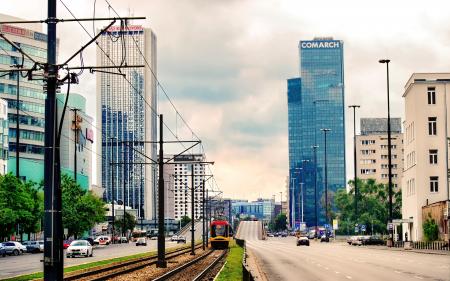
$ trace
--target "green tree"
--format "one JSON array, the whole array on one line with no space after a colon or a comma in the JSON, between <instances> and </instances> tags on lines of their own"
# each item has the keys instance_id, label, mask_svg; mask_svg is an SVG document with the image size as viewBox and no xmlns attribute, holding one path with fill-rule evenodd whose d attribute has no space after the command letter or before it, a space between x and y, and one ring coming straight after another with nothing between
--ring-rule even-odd
<instances>
[{"instance_id":1,"label":"green tree","mask_svg":"<svg viewBox=\"0 0 450 281\"><path fill-rule=\"evenodd\" d=\"M20 233L21 234L30 231L34 232L42 217L42 197L38 195L38 186L31 182L23 182L11 174L10 173L5 175L0 175L0 238L6 238L15 233L18 228Z\"/></svg>"},{"instance_id":2,"label":"green tree","mask_svg":"<svg viewBox=\"0 0 450 281\"><path fill-rule=\"evenodd\" d=\"M121 231L121 233L124 233L129 230L133 230L136 225L136 220L134 216L127 212L125 212L125 224L123 218L123 213L120 213L121 217L122 218L119 218L117 222L117 226ZM117 214L116 217L117 219Z\"/></svg>"},{"instance_id":3,"label":"green tree","mask_svg":"<svg viewBox=\"0 0 450 281\"><path fill-rule=\"evenodd\" d=\"M432 218L430 213L428 213L428 217L427 218L423 224L423 230L426 241L433 241L438 240L439 230L438 225L437 225L435 220Z\"/></svg>"},{"instance_id":4,"label":"green tree","mask_svg":"<svg viewBox=\"0 0 450 281\"><path fill-rule=\"evenodd\" d=\"M351 188L349 193L345 189L341 189L336 192L334 199L336 210L336 215L339 219L340 229L336 232L348 234L353 233L355 224L362 224L366 225L367 232L371 232L372 228L374 233L387 233L386 226L389 216L388 185L379 183L372 179L363 181L358 179L358 218L355 217L355 210L354 181L349 181ZM393 218L401 218L401 191L393 191Z\"/></svg>"},{"instance_id":5,"label":"green tree","mask_svg":"<svg viewBox=\"0 0 450 281\"><path fill-rule=\"evenodd\" d=\"M181 227L183 227L187 225L187 224L191 222L191 221L190 217L186 216L182 216L181 221Z\"/></svg>"},{"instance_id":6,"label":"green tree","mask_svg":"<svg viewBox=\"0 0 450 281\"><path fill-rule=\"evenodd\" d=\"M287 218L286 214L282 213L280 214L278 214L275 219L275 224L274 226L277 231L279 231L286 230L287 226L286 228L287 222Z\"/></svg>"},{"instance_id":7,"label":"green tree","mask_svg":"<svg viewBox=\"0 0 450 281\"><path fill-rule=\"evenodd\" d=\"M92 228L97 223L105 221L105 213L104 202L90 191L85 191L70 177L66 175L62 175L61 185L62 191L62 207L63 205L62 213L63 227L68 229L68 235L76 238L84 232Z\"/></svg>"}]
</instances>

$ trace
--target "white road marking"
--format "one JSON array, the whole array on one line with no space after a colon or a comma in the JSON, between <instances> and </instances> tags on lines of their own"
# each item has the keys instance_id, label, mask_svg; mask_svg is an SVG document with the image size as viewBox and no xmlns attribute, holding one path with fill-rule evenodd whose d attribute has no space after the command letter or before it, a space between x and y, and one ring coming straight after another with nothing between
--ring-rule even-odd
<instances>
[{"instance_id":1,"label":"white road marking","mask_svg":"<svg viewBox=\"0 0 450 281\"><path fill-rule=\"evenodd\" d=\"M424 279L420 276L416 276L418 275L414 276L415 278L420 279Z\"/></svg>"},{"instance_id":2,"label":"white road marking","mask_svg":"<svg viewBox=\"0 0 450 281\"><path fill-rule=\"evenodd\" d=\"M401 272L396 270L394 272L399 274L403 272Z\"/></svg>"},{"instance_id":3,"label":"white road marking","mask_svg":"<svg viewBox=\"0 0 450 281\"><path fill-rule=\"evenodd\" d=\"M341 272L335 271L336 274L339 274Z\"/></svg>"},{"instance_id":4,"label":"white road marking","mask_svg":"<svg viewBox=\"0 0 450 281\"><path fill-rule=\"evenodd\" d=\"M346 278L348 279L352 279L352 277L347 275Z\"/></svg>"}]
</instances>

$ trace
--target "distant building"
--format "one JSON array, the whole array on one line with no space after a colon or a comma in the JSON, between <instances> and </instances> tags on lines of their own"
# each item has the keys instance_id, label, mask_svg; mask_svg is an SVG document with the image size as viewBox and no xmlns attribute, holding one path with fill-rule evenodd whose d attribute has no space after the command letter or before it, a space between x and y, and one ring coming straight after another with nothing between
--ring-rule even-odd
<instances>
[{"instance_id":1,"label":"distant building","mask_svg":"<svg viewBox=\"0 0 450 281\"><path fill-rule=\"evenodd\" d=\"M334 192L346 186L345 161L344 91L344 45L343 41L330 38L314 38L314 40L306 41L300 41L299 45L301 78L288 79L288 120L289 142L289 175L290 179L289 198L290 222L299 227L301 218L301 201L304 201L304 219L308 227L316 225L315 208L315 180L317 177L317 196L318 224L322 226L325 222L325 207L320 204L324 195L324 177L325 155L324 134L321 129L331 129L327 135L328 191ZM313 146L318 146L315 159Z\"/></svg>"},{"instance_id":2,"label":"distant building","mask_svg":"<svg viewBox=\"0 0 450 281\"><path fill-rule=\"evenodd\" d=\"M138 210L138 216L150 220L156 217L157 167L148 158L155 159L157 154L155 141L157 133L156 128L157 119L156 110L156 76L157 70L156 57L156 37L152 30L138 25L129 25L125 27L113 26L101 35L97 41L101 49L97 47L97 64L101 66L128 65L145 65L147 61L151 68L125 68L120 71L126 78L106 72L97 72L96 80L97 84L97 128L101 128L101 135L97 144L97 153L102 155L97 163L97 183L106 189L105 199L108 203L113 200L123 200L133 208ZM118 72L113 67L109 72Z\"/></svg>"},{"instance_id":3,"label":"distant building","mask_svg":"<svg viewBox=\"0 0 450 281\"><path fill-rule=\"evenodd\" d=\"M374 179L379 183L388 184L389 179L388 174L388 148L387 125L387 118L361 118L360 122L361 134L356 136L357 164L357 178L365 180L370 179ZM393 188L399 190L403 171L403 135L401 129L401 118L391 118L391 128L392 178Z\"/></svg>"},{"instance_id":4,"label":"distant building","mask_svg":"<svg viewBox=\"0 0 450 281\"><path fill-rule=\"evenodd\" d=\"M404 140L404 169L402 183L402 197L403 237L408 233L409 240L416 241L424 239L422 225L429 213L434 218L439 226L440 235L441 239L449 240L449 184L448 180L449 164L448 144L449 134L449 115L448 111L450 103L450 73L413 73L406 84L403 96L405 101Z\"/></svg>"},{"instance_id":5,"label":"distant building","mask_svg":"<svg viewBox=\"0 0 450 281\"><path fill-rule=\"evenodd\" d=\"M4 176L7 172L8 156L8 115L7 103L4 99L0 99L0 174Z\"/></svg>"},{"instance_id":6,"label":"distant building","mask_svg":"<svg viewBox=\"0 0 450 281\"><path fill-rule=\"evenodd\" d=\"M231 204L232 212L234 217L243 219L248 217L256 219L261 220L265 223L267 223L274 219L275 213L275 199L264 199L260 198L255 201L249 202L246 200L232 200Z\"/></svg>"}]
</instances>

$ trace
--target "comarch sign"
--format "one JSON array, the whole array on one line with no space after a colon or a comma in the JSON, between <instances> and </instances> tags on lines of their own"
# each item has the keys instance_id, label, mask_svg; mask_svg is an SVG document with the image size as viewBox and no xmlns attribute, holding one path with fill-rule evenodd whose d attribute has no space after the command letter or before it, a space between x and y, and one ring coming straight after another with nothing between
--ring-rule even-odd
<instances>
[{"instance_id":1,"label":"comarch sign","mask_svg":"<svg viewBox=\"0 0 450 281\"><path fill-rule=\"evenodd\" d=\"M302 49L309 49L328 48L340 48L340 41L301 41L301 43L300 44Z\"/></svg>"}]
</instances>

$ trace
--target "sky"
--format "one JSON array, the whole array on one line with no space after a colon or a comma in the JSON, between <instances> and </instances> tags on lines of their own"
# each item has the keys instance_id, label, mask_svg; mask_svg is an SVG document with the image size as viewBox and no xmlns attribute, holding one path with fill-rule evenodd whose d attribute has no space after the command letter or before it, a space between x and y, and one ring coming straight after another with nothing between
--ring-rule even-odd
<instances>
[{"instance_id":1,"label":"sky","mask_svg":"<svg viewBox=\"0 0 450 281\"><path fill-rule=\"evenodd\" d=\"M331 37L344 41L345 103L361 105L356 117L386 117L386 66L378 63L379 58L390 58L391 117L404 117L403 91L405 83L413 72L450 72L450 16L450 1L394 1L390 0L356 1L240 0L189 0L111 0L111 5L122 15L146 16L146 20L133 22L151 28L157 35L157 71L158 79L183 117L203 143L209 161L216 161L213 170L217 184L226 197L254 200L259 197L267 198L276 195L279 201L281 191L285 201L288 170L288 143L286 79L299 76L298 42L316 37ZM61 62L90 39L76 23L60 23L57 28L60 41L59 58ZM27 19L44 19L46 15L46 0L15 0L2 3L0 12ZM96 16L113 16L104 0L62 0L78 18L93 16L95 3ZM192 134L182 123L163 95L159 93L159 110L180 139L192 140ZM73 90L86 96L88 103L88 112L95 117L95 76L85 72ZM353 178L352 145L353 121L350 109L346 109L346 153L347 179ZM85 51L84 60L86 65L95 65L95 45ZM58 0L58 16L64 18L71 17ZM90 23L84 23L89 33L106 23L95 22L95 27ZM167 148L173 153L180 151L181 147Z\"/></svg>"}]
</instances>

